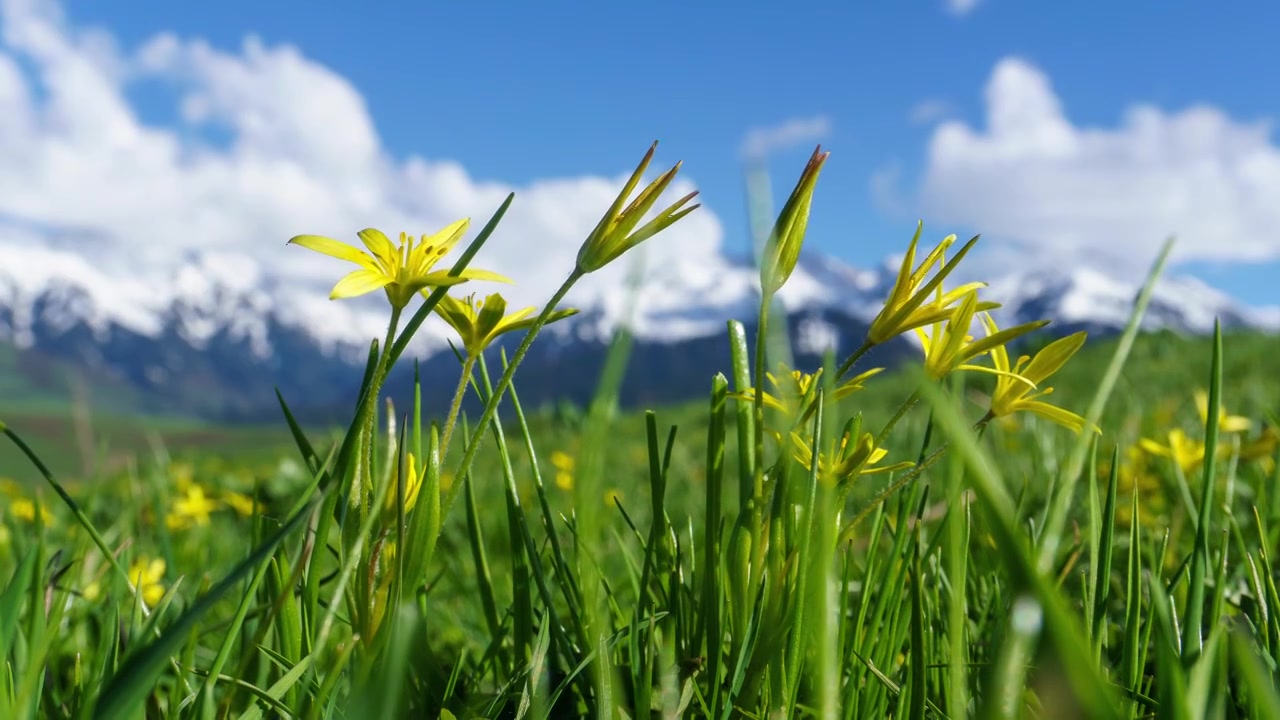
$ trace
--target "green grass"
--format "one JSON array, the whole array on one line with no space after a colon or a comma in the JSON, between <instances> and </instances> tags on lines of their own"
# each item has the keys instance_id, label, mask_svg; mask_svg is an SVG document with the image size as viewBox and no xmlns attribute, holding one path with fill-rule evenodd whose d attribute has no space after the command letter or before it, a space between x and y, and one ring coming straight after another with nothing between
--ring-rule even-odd
<instances>
[{"instance_id":1,"label":"green grass","mask_svg":"<svg viewBox=\"0 0 1280 720\"><path fill-rule=\"evenodd\" d=\"M870 379L866 388L838 401L837 357L780 413L758 400L760 359L783 358L764 332L754 348L736 323L725 336L725 374L708 379L705 401L655 412L621 413L616 402L630 339L617 335L595 400L580 418L523 413L513 376L551 308L545 310L513 357L477 356L459 390L479 395L484 414L438 424L449 408L423 408L419 397L382 399L380 381L444 291L437 288L407 319L394 312L386 341L372 345L360 402L349 426L331 434L297 427L283 398L280 430L210 428L151 421L97 421L100 442L76 442L75 428L42 425L41 415L8 415L0 428L35 482L0 487L0 718L770 717L873 718L1273 718L1279 709L1280 601L1272 558L1280 530L1276 435L1280 380L1270 371L1275 337L1216 334L1212 341L1135 335L1146 292L1123 339L1091 345L1040 384L1056 388L1046 399L1099 425L1101 432L1076 434L1026 411L994 419L990 375L952 371L935 348L933 378L914 367ZM632 243L635 227L673 173L667 173L624 210L626 190L588 241L591 264ZM812 165L764 246L769 272L785 278L796 213L807 211ZM91 476L64 482L83 446L112 448L138 462L95 462ZM885 309L897 331L910 312L905 296L932 297L920 279ZM450 271L461 271L485 242L511 202L510 197ZM1248 431L1220 423L1220 408L1253 421ZM1206 391L1207 421L1199 418L1192 397ZM906 461L914 466L877 474L873 468ZM1158 443L1172 444L1182 464L1162 455ZM969 322L948 305L939 316ZM579 262L565 289L590 268Z\"/></svg>"}]
</instances>

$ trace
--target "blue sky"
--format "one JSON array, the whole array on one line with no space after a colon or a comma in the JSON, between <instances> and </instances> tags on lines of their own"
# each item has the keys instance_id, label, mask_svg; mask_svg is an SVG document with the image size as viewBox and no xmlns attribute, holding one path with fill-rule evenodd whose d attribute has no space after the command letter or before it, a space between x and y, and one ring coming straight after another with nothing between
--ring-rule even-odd
<instances>
[{"instance_id":1,"label":"blue sky","mask_svg":"<svg viewBox=\"0 0 1280 720\"><path fill-rule=\"evenodd\" d=\"M630 168L653 139L661 140L659 163L684 159L684 172L723 227L723 248L740 253L747 248L742 172L743 139L795 121L828 127L769 154L776 196L785 194L817 141L833 153L822 176L809 233L810 245L865 267L901 250L921 217L928 237L982 232L991 268L1036 261L1100 263L1127 277L1140 272L1168 232L1190 233L1180 267L1251 303L1280 304L1269 280L1280 267L1280 231L1270 224L1280 206L1280 149L1266 125L1280 115L1280 94L1259 90L1280 73L1274 38L1280 11L1276 3L1130 2L1039 3L984 0L962 13L942 2L538 3L317 3L298 0L177 3L153 0L69 1L61 6L68 35L95 28L125 58L166 32L234 59L246 55L245 37L254 35L269 51L292 45L306 60L347 81L363 101L382 151L391 157L457 162L473 180L520 187L551 178L614 177ZM162 72L118 84L138 121L230 152L238 135L232 123L193 123L178 110L187 80ZM1002 139L988 133L990 94L1020 119ZM948 155L931 151L946 122L967 127ZM1155 118L1140 127L1130 122L1135 105L1150 106ZM1044 109L1046 97L1057 102L1067 130ZM1071 133L1070 152L1054 154L1063 132ZM1150 148L1138 154L1129 149L1149 132ZM317 110L310 120L320 128L330 119ZM1025 150L1028 136L1051 149ZM1249 250L1231 250L1238 238L1248 238ZM40 69L18 59L34 76Z\"/></svg>"}]
</instances>

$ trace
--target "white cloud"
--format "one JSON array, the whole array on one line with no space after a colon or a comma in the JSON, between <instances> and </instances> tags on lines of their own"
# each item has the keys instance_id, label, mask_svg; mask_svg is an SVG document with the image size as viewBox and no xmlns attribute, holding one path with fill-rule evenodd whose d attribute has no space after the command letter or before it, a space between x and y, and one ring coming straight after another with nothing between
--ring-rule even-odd
<instances>
[{"instance_id":1,"label":"white cloud","mask_svg":"<svg viewBox=\"0 0 1280 720\"><path fill-rule=\"evenodd\" d=\"M831 134L832 124L830 118L824 114L806 118L792 118L772 127L752 128L745 136L741 150L744 155L751 158L759 158L774 152L787 149L801 144L818 142Z\"/></svg>"},{"instance_id":2,"label":"white cloud","mask_svg":"<svg viewBox=\"0 0 1280 720\"><path fill-rule=\"evenodd\" d=\"M217 255L259 272L300 319L330 313L365 327L369 318L386 315L378 303L321 303L329 286L347 270L339 262L284 244L293 234L320 233L356 244L355 231L372 225L388 232L430 233L459 217L471 216L473 237L511 191L517 192L513 206L475 264L514 277L519 285L503 290L516 304L544 303L571 269L580 243L614 199L631 168L615 168L616 175L542 179L521 187L473 177L453 160L393 156L384 148L360 92L349 81L292 47L247 38L239 52L223 52L200 40L160 34L130 52L119 48L109 33L74 28L54 1L3 0L0 11L0 201L0 272L27 259L65 265L104 289L100 298L142 303L138 293L115 289L116 278L168 288L195 252ZM681 263L710 272L720 261L721 224L705 206L642 248L652 269ZM133 82L158 79L171 84L184 127L159 127L143 122L125 94ZM588 278L570 299L584 302L620 284L629 264L626 259ZM198 142L200 128L215 128L230 140L225 146ZM694 188L683 175L667 192L672 200ZM36 242L55 254L20 254ZM653 167L660 172L673 161L660 156ZM647 147L641 141L635 148L637 162Z\"/></svg>"},{"instance_id":3,"label":"white cloud","mask_svg":"<svg viewBox=\"0 0 1280 720\"><path fill-rule=\"evenodd\" d=\"M1217 108L1201 105L1171 113L1146 104L1130 106L1119 126L1082 128L1068 118L1045 73L1021 59L1007 58L997 63L986 89L987 128L975 129L955 120L937 127L930 143L921 199L928 215L942 222L963 224L1007 245L998 251L1007 263L1014 256L1089 265L1115 273L1134 274L1145 269L1169 234L1178 235L1174 260L1245 262L1280 259L1280 150L1272 140L1269 124L1238 122Z\"/></svg>"},{"instance_id":4,"label":"white cloud","mask_svg":"<svg viewBox=\"0 0 1280 720\"><path fill-rule=\"evenodd\" d=\"M947 10L954 15L959 16L964 16L975 10L982 0L945 0L945 5Z\"/></svg>"}]
</instances>

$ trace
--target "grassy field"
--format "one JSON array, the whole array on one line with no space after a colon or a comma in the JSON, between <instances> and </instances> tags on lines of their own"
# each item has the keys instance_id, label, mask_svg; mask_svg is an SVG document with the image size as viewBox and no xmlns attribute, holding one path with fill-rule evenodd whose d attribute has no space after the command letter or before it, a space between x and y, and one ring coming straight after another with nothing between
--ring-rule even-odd
<instances>
[{"instance_id":1,"label":"grassy field","mask_svg":"<svg viewBox=\"0 0 1280 720\"><path fill-rule=\"evenodd\" d=\"M877 376L851 359L832 358L819 375L765 374L783 354L734 325L725 338L725 373L708 381L706 401L644 413L619 413L614 402L627 357L627 335L616 337L596 401L581 413L522 413L516 368L561 295L540 313L508 315L492 297L479 304L453 298L430 262L456 243L464 224L411 247L366 239L368 261L304 235L296 244L356 262L381 280L391 306L388 338L374 348L351 424L332 433L296 427L223 429L146 420L55 421L39 411L2 417L6 467L30 474L0 484L0 718L391 718L698 717L945 718L1280 718L1280 601L1272 555L1280 540L1280 379L1273 370L1277 337L1243 334L1194 339L1135 333L1148 293L1139 297L1128 332L1118 340L1081 345L1078 335L1040 346L1029 363L1005 356L1007 342L1038 328L987 325L977 288L940 287L973 242L953 252L951 235L916 265L916 241L865 347L917 329L926 339L922 365ZM380 394L380 385L421 318L438 312L460 335L460 393L477 393L485 408L477 418ZM680 217L687 198L638 227L676 170L663 174L624 209L644 165L585 245L564 289ZM795 265L814 181L826 156L815 155L769 237L761 274L764 308ZM503 330L527 333L509 361L483 350ZM460 274L505 212L505 203L449 272Z\"/></svg>"}]
</instances>

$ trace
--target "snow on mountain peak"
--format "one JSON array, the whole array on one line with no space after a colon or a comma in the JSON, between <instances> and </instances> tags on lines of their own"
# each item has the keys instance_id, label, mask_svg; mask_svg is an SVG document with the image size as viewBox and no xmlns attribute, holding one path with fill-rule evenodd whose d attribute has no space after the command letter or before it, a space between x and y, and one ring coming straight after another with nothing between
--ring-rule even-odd
<instances>
[{"instance_id":1,"label":"snow on mountain peak","mask_svg":"<svg viewBox=\"0 0 1280 720\"><path fill-rule=\"evenodd\" d=\"M326 289L273 277L248 256L214 252L191 253L169 272L152 271L129 275L109 271L72 250L29 242L0 242L0 337L25 348L35 342L39 332L63 333L82 322L100 342L116 327L155 338L168 329L199 350L219 335L246 344L256 357L270 357L273 324L300 329L310 336L320 352L362 363L371 340L385 333L386 305L373 295L344 302L329 301ZM667 262L646 272L639 289L626 282L583 282L567 302L583 313L550 329L552 338L605 341L616 326L626 322L638 338L664 344L722 333L728 319L753 320L759 300L759 273L751 259L723 255L686 262ZM1082 266L1068 271L1052 268L1024 269L992 281L983 296L1004 304L995 314L1018 323L1048 317L1058 324L1121 328L1127 319L1139 285ZM887 262L873 269L858 269L830 256L808 251L777 298L789 313L809 311L805 345L816 349L833 342L820 316L830 310L867 323L879 312L897 274L897 263ZM1167 276L1158 284L1145 323L1148 328L1166 327L1198 333L1211 331L1215 317L1227 324L1280 330L1280 308L1248 309L1196 278ZM413 351L421 357L444 351L451 333L437 317L430 317L415 339Z\"/></svg>"},{"instance_id":2,"label":"snow on mountain peak","mask_svg":"<svg viewBox=\"0 0 1280 720\"><path fill-rule=\"evenodd\" d=\"M1080 267L1067 271L1043 268L1010 274L991 282L985 295L1004 306L995 314L1013 316L1019 323L1034 319L1032 315L1051 318L1056 322L1099 325L1120 328L1126 324L1141 285L1141 280L1123 281L1092 268ZM1226 294L1191 276L1165 276L1157 281L1143 324L1144 329L1168 328L1199 334L1211 332L1216 318L1229 326L1238 325L1267 329L1280 329L1280 308L1247 308Z\"/></svg>"}]
</instances>

